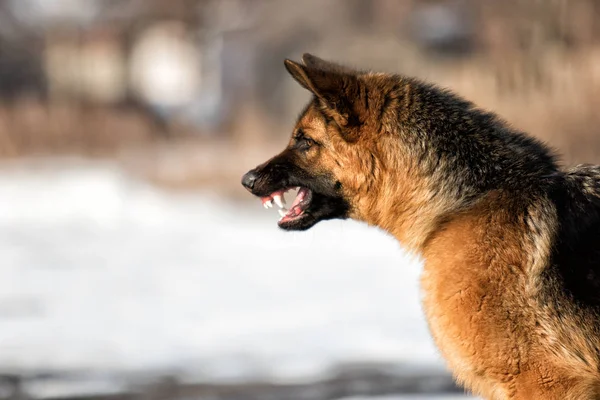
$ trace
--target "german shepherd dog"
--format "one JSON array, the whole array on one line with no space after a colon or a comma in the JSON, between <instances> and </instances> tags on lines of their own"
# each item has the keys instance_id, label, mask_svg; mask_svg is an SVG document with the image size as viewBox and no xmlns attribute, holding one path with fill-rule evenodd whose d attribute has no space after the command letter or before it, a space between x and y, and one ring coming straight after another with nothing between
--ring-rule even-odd
<instances>
[{"instance_id":1,"label":"german shepherd dog","mask_svg":"<svg viewBox=\"0 0 600 400\"><path fill-rule=\"evenodd\" d=\"M425 312L432 335L458 382L476 394L489 399L600 399L600 166L560 167L548 147L512 128L496 116L448 91L406 76L357 71L305 54L301 63L285 59L285 66L293 78L314 96L299 118L287 147L280 154L245 174L241 183L267 207L282 203L283 194L291 188L300 188L289 209L282 209L278 226L285 230L306 230L322 220L352 218L388 231L404 246L420 255L425 264L422 279Z\"/></svg>"}]
</instances>

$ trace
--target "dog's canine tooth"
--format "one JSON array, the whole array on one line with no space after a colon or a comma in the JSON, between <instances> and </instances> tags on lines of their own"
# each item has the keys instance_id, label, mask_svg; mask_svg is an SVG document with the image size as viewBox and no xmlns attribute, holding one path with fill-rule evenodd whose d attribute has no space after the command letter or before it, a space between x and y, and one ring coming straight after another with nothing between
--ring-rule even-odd
<instances>
[{"instance_id":1,"label":"dog's canine tooth","mask_svg":"<svg viewBox=\"0 0 600 400\"><path fill-rule=\"evenodd\" d=\"M273 204L271 200L266 201L264 204L266 209L267 208L272 208L273 206Z\"/></svg>"},{"instance_id":2,"label":"dog's canine tooth","mask_svg":"<svg viewBox=\"0 0 600 400\"><path fill-rule=\"evenodd\" d=\"M274 202L281 208L285 207L284 206L285 200L279 195L275 195L273 198Z\"/></svg>"},{"instance_id":3,"label":"dog's canine tooth","mask_svg":"<svg viewBox=\"0 0 600 400\"><path fill-rule=\"evenodd\" d=\"M279 215L283 218L286 214L286 210L285 212L284 209L279 209L278 211Z\"/></svg>"}]
</instances>

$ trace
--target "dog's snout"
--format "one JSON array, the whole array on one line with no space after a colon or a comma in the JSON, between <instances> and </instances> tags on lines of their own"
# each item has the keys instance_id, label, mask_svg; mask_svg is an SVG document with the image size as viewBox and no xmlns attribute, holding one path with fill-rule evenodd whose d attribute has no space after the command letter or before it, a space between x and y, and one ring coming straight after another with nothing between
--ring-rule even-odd
<instances>
[{"instance_id":1,"label":"dog's snout","mask_svg":"<svg viewBox=\"0 0 600 400\"><path fill-rule=\"evenodd\" d=\"M256 181L258 177L258 173L254 170L252 170L243 175L241 183L245 187L249 190L252 190Z\"/></svg>"}]
</instances>

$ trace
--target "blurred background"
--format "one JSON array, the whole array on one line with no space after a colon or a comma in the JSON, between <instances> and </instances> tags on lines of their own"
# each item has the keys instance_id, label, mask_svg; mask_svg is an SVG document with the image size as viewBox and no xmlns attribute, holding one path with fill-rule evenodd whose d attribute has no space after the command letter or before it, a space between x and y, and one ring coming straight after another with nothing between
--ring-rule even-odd
<instances>
[{"instance_id":1,"label":"blurred background","mask_svg":"<svg viewBox=\"0 0 600 400\"><path fill-rule=\"evenodd\" d=\"M305 233L283 233L276 228L277 213L266 210L239 185L241 175L285 146L296 116L310 95L287 76L282 61L308 52L352 66L413 75L447 86L557 148L566 164L600 161L600 1L590 0L75 0L0 0L0 398L277 400L374 399L466 399L453 384L429 336L419 304L419 263L382 232L351 222L326 222Z\"/></svg>"}]
</instances>

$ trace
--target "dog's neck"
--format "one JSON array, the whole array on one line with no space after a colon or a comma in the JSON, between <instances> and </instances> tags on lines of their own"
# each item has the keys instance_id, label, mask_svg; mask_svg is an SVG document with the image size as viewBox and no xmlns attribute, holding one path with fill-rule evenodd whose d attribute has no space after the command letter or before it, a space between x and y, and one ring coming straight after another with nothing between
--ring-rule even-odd
<instances>
[{"instance_id":1,"label":"dog's neck","mask_svg":"<svg viewBox=\"0 0 600 400\"><path fill-rule=\"evenodd\" d=\"M382 182L378 190L359 200L360 204L356 208L362 211L355 218L384 230L395 237L401 244L409 250L417 253L421 252L428 239L439 227L444 220L453 214L462 210L468 202L467 197L446 188L433 180L430 182L422 177L420 179L394 174L382 178Z\"/></svg>"}]
</instances>

